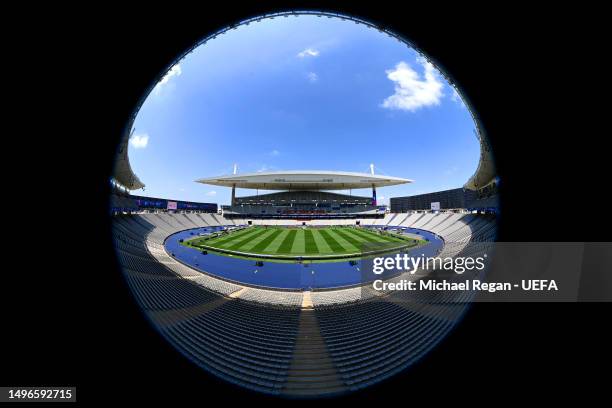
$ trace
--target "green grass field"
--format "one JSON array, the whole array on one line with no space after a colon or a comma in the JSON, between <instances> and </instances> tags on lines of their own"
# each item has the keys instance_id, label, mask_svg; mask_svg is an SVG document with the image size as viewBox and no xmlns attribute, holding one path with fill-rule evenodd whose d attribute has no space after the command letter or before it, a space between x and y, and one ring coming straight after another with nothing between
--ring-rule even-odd
<instances>
[{"instance_id":1,"label":"green grass field","mask_svg":"<svg viewBox=\"0 0 612 408\"><path fill-rule=\"evenodd\" d=\"M383 234L362 228L342 227L295 228L254 226L212 238L199 237L182 243L185 245L198 248L205 245L208 250L218 249L228 251L235 251L243 253L285 256L314 256L345 255L358 254L368 250L379 249L391 250L394 248L419 245L419 241L411 238L388 234Z\"/></svg>"}]
</instances>

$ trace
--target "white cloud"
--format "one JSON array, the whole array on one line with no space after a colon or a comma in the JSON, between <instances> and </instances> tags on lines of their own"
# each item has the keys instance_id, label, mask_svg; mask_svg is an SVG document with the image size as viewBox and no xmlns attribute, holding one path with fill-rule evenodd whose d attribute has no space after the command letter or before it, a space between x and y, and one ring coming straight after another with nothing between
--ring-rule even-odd
<instances>
[{"instance_id":1,"label":"white cloud","mask_svg":"<svg viewBox=\"0 0 612 408\"><path fill-rule=\"evenodd\" d=\"M314 83L318 81L318 76L317 74L313 72L309 72L307 75L309 82Z\"/></svg>"},{"instance_id":2,"label":"white cloud","mask_svg":"<svg viewBox=\"0 0 612 408\"><path fill-rule=\"evenodd\" d=\"M149 139L149 135L145 133L143 134L135 134L131 137L129 141L130 145L136 149L139 149L146 148L148 144Z\"/></svg>"},{"instance_id":3,"label":"white cloud","mask_svg":"<svg viewBox=\"0 0 612 408\"><path fill-rule=\"evenodd\" d=\"M209 191L205 194L208 196L216 196L217 192L214 190L210 190L212 191Z\"/></svg>"},{"instance_id":4,"label":"white cloud","mask_svg":"<svg viewBox=\"0 0 612 408\"><path fill-rule=\"evenodd\" d=\"M280 155L280 151L279 151L275 149L271 151L270 154L272 156L278 156Z\"/></svg>"},{"instance_id":5,"label":"white cloud","mask_svg":"<svg viewBox=\"0 0 612 408\"><path fill-rule=\"evenodd\" d=\"M180 76L182 74L182 70L180 64L177 64L172 67L156 85L154 89L155 93L157 94L161 91L162 87L168 83L172 78L176 76Z\"/></svg>"},{"instance_id":6,"label":"white cloud","mask_svg":"<svg viewBox=\"0 0 612 408\"><path fill-rule=\"evenodd\" d=\"M312 48L307 48L296 55L300 58L311 57L316 57L321 53L317 50Z\"/></svg>"},{"instance_id":7,"label":"white cloud","mask_svg":"<svg viewBox=\"0 0 612 408\"><path fill-rule=\"evenodd\" d=\"M441 99L444 95L442 91L443 85L434 66L423 58L419 57L417 61L424 69L424 79L421 79L420 75L406 63L402 61L397 64L395 69L386 70L387 78L395 83L395 93L384 100L382 104L383 108L405 110L413 112L423 107L428 106L439 105Z\"/></svg>"}]
</instances>

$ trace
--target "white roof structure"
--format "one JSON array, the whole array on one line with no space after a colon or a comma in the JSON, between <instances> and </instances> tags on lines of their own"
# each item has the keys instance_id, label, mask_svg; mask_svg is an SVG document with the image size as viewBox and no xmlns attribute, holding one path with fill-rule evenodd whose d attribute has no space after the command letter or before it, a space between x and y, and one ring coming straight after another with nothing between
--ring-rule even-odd
<instances>
[{"instance_id":1,"label":"white roof structure","mask_svg":"<svg viewBox=\"0 0 612 408\"><path fill-rule=\"evenodd\" d=\"M121 185L130 190L134 190L142 188L145 186L133 171L129 162L128 149L129 135L126 133L121 142L117 154L113 177Z\"/></svg>"},{"instance_id":2,"label":"white roof structure","mask_svg":"<svg viewBox=\"0 0 612 408\"><path fill-rule=\"evenodd\" d=\"M477 136L480 142L480 157L478 166L475 172L465 184L464 188L475 191L486 186L494 181L497 173L494 163L491 147L486 138L477 133Z\"/></svg>"},{"instance_id":3,"label":"white roof structure","mask_svg":"<svg viewBox=\"0 0 612 408\"><path fill-rule=\"evenodd\" d=\"M227 175L216 177L199 179L195 182L206 184L227 187L234 187L248 189L277 190L341 190L380 187L404 184L413 182L413 180L382 175L348 172L307 170L309 171L285 171Z\"/></svg>"}]
</instances>

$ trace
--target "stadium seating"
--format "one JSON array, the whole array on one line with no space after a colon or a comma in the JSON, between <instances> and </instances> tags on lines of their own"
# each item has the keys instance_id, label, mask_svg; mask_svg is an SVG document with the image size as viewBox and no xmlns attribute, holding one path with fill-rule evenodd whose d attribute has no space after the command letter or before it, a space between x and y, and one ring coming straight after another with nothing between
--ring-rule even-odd
<instances>
[{"instance_id":1,"label":"stadium seating","mask_svg":"<svg viewBox=\"0 0 612 408\"><path fill-rule=\"evenodd\" d=\"M187 357L208 371L235 384L264 393L298 397L341 394L377 383L416 362L439 342L459 320L467 307L466 300L445 292L435 299L407 298L403 292L383 293L364 287L305 292L264 289L236 284L196 271L177 261L166 253L163 242L169 235L190 228L225 225L246 225L250 219L229 219L217 214L195 213L144 213L114 215L113 236L118 260L136 300L159 331ZM437 234L445 240L445 254L459 254L471 242L487 242L495 238L495 223L493 218L476 214L439 212L434 213L386 214L384 218L362 220L362 225L419 227ZM354 225L355 220L308 220L307 225ZM252 224L301 225L301 221L255 219Z\"/></svg>"},{"instance_id":2,"label":"stadium seating","mask_svg":"<svg viewBox=\"0 0 612 408\"><path fill-rule=\"evenodd\" d=\"M131 197L127 193L123 192L117 188L112 188L111 193L110 202L111 212L116 213L133 212L138 210L138 206L135 200Z\"/></svg>"},{"instance_id":3,"label":"stadium seating","mask_svg":"<svg viewBox=\"0 0 612 408\"><path fill-rule=\"evenodd\" d=\"M415 228L419 228L429 222L432 218L436 217L437 214L430 213L426 213L411 225L410 227Z\"/></svg>"},{"instance_id":4,"label":"stadium seating","mask_svg":"<svg viewBox=\"0 0 612 408\"><path fill-rule=\"evenodd\" d=\"M410 227L419 219L425 214L422 213L412 213L399 225L406 227Z\"/></svg>"}]
</instances>

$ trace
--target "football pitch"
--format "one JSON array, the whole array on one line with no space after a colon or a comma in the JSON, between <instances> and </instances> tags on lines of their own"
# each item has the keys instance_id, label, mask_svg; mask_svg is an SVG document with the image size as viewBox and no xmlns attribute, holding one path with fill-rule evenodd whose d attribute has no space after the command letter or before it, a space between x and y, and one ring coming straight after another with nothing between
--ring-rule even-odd
<instances>
[{"instance_id":1,"label":"football pitch","mask_svg":"<svg viewBox=\"0 0 612 408\"><path fill-rule=\"evenodd\" d=\"M213 250L217 249L221 252L238 254L292 256L296 257L333 256L343 255L354 256L370 250L391 250L399 248L413 247L419 245L419 240L394 234L380 232L363 228L345 227L299 227L253 226L236 231L210 237L201 237L186 241L184 245L202 249Z\"/></svg>"}]
</instances>

